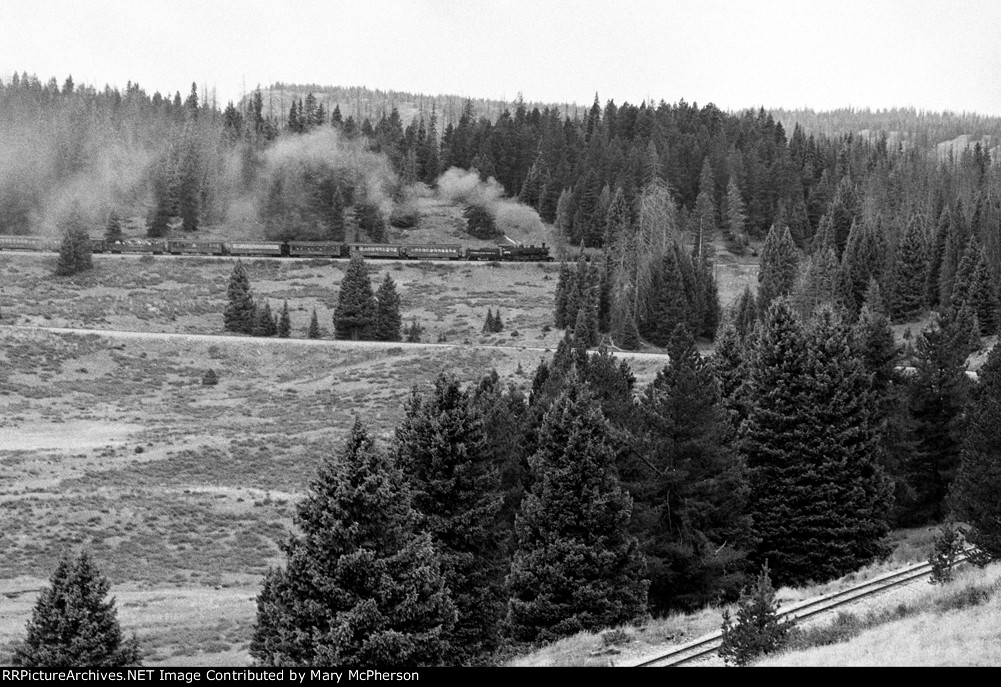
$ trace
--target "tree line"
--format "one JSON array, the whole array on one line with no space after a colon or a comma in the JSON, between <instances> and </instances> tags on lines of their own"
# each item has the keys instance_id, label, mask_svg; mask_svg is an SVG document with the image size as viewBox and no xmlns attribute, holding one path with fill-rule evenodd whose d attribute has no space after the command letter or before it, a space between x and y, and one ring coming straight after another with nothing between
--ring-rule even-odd
<instances>
[{"instance_id":1,"label":"tree line","mask_svg":"<svg viewBox=\"0 0 1001 687\"><path fill-rule=\"evenodd\" d=\"M334 333L337 339L387 341L400 341L402 324L400 312L400 298L391 276L387 273L377 291L373 292L369 270L362 256L356 252L349 261L338 294L338 301L333 314ZM227 303L223 314L224 328L228 331L256 336L291 338L291 317L286 300L280 313L273 313L268 300L258 301L254 299L248 274L241 261L237 260L227 286ZM314 307L306 336L310 339L320 338L319 321Z\"/></svg>"}]
</instances>

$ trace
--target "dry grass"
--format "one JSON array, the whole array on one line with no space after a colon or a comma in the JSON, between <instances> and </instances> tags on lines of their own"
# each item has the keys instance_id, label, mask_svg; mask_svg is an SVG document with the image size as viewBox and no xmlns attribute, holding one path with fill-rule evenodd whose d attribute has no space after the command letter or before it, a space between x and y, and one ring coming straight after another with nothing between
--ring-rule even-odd
<instances>
[{"instance_id":1,"label":"dry grass","mask_svg":"<svg viewBox=\"0 0 1001 687\"><path fill-rule=\"evenodd\" d=\"M982 570L967 569L957 574L955 581L942 587L931 587L918 599L861 619L842 618L839 622L845 627L856 623L859 628L848 641L777 655L755 665L768 666L1001 666L1001 644L998 640L998 619L1001 609L1001 566L995 565Z\"/></svg>"},{"instance_id":2,"label":"dry grass","mask_svg":"<svg viewBox=\"0 0 1001 687\"><path fill-rule=\"evenodd\" d=\"M356 415L364 418L383 445L390 440L412 385L424 385L444 370L469 383L495 367L505 383L530 384L534 368L554 350L562 333L549 329L558 266L542 264L432 263L372 263L374 283L391 273L402 297L404 324L415 318L425 326L425 341L445 340L456 348L288 342L242 338L131 338L0 328L0 551L0 593L6 594L0 616L0 663L29 618L34 598L63 551L86 545L113 583L125 629L138 632L153 662L243 662L254 612L253 599L267 565L281 560L278 545L287 535L294 506L323 458L336 450ZM219 334L232 259L96 256L94 272L68 279L52 277L55 256L0 254L0 323L179 334ZM303 336L314 306L327 333L344 265L340 261L245 261L255 293L278 307L288 299L295 336ZM652 379L663 362L655 357L629 359L640 388ZM490 336L481 332L487 308L502 313L506 331ZM201 377L210 366L220 375L217 387L202 387ZM652 637L658 630L635 630ZM501 347L474 348L463 343Z\"/></svg>"},{"instance_id":3,"label":"dry grass","mask_svg":"<svg viewBox=\"0 0 1001 687\"><path fill-rule=\"evenodd\" d=\"M683 644L720 629L723 607L710 607L694 613L672 615L602 633L584 633L534 650L528 649L524 655L511 659L507 664L514 666L582 666L624 664L655 654L666 646ZM777 590L776 597L782 606L841 590L903 566L927 560L937 530L933 527L894 531L890 538L893 551L886 561L875 563L845 577L823 584L814 584L795 589L784 587ZM611 633L617 639L613 642L606 641Z\"/></svg>"}]
</instances>

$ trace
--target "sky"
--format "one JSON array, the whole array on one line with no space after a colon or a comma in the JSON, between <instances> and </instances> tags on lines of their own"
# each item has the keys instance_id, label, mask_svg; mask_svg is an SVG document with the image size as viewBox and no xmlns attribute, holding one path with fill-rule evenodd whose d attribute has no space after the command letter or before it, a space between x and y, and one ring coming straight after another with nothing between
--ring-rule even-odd
<instances>
[{"instance_id":1,"label":"sky","mask_svg":"<svg viewBox=\"0 0 1001 687\"><path fill-rule=\"evenodd\" d=\"M713 103L725 110L780 107L813 109L914 107L920 110L970 112L1001 116L1001 2L992 0L440 0L4 0L0 5L0 77L7 81L14 70L61 82L71 73L75 81L100 87L137 82L149 93L188 93L192 82L215 89L219 107L257 86L275 82L351 86L513 101L521 93L526 101L590 104L597 93L600 101Z\"/></svg>"}]
</instances>

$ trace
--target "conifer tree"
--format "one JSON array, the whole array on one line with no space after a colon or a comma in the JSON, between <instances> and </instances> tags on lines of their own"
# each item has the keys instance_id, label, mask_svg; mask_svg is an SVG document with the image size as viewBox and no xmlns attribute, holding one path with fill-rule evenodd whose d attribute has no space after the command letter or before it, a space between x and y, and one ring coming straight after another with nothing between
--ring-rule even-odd
<instances>
[{"instance_id":1,"label":"conifer tree","mask_svg":"<svg viewBox=\"0 0 1001 687\"><path fill-rule=\"evenodd\" d=\"M728 323L723 326L711 360L712 369L720 390L720 402L726 413L726 417L736 437L741 424L747 415L748 405L746 398L747 388L747 368L745 344L735 327Z\"/></svg>"},{"instance_id":2,"label":"conifer tree","mask_svg":"<svg viewBox=\"0 0 1001 687\"><path fill-rule=\"evenodd\" d=\"M731 176L727 189L723 214L724 235L728 248L731 252L739 254L744 252L747 242L745 230L746 222L746 212L736 178Z\"/></svg>"},{"instance_id":3,"label":"conifer tree","mask_svg":"<svg viewBox=\"0 0 1001 687\"><path fill-rule=\"evenodd\" d=\"M517 544L507 582L510 592L506 626L516 641L545 641L626 622L644 613L647 599L645 564L636 539L628 534L632 503L618 482L605 419L590 392L575 371L565 377L563 389L546 413L538 433L538 448L529 460L533 486L522 502L516 521Z\"/></svg>"},{"instance_id":4,"label":"conifer tree","mask_svg":"<svg viewBox=\"0 0 1001 687\"><path fill-rule=\"evenodd\" d=\"M837 292L838 274L839 267L833 248L828 246L818 249L809 257L803 279L802 287L797 294L796 299L798 309L801 315L808 318L818 307L824 304L834 305L838 300Z\"/></svg>"},{"instance_id":5,"label":"conifer tree","mask_svg":"<svg viewBox=\"0 0 1001 687\"><path fill-rule=\"evenodd\" d=\"M307 334L307 339L318 339L320 335L317 313L314 306Z\"/></svg>"},{"instance_id":6,"label":"conifer tree","mask_svg":"<svg viewBox=\"0 0 1001 687\"><path fill-rule=\"evenodd\" d=\"M755 300L754 295L749 286L746 286L738 301L734 312L733 323L736 331L741 341L745 341L749 335L758 323L758 307Z\"/></svg>"},{"instance_id":7,"label":"conifer tree","mask_svg":"<svg viewBox=\"0 0 1001 687\"><path fill-rule=\"evenodd\" d=\"M962 207L957 202L947 216L948 224L944 227L945 231L940 270L938 276L938 291L939 306L948 306L952 301L952 291L957 272L969 242L970 236L963 215Z\"/></svg>"},{"instance_id":8,"label":"conifer tree","mask_svg":"<svg viewBox=\"0 0 1001 687\"><path fill-rule=\"evenodd\" d=\"M994 275L989 266L985 251L981 245L978 251L977 261L970 278L968 305L976 313L981 336L991 336L998 333L1001 322L1001 300L999 300L998 287Z\"/></svg>"},{"instance_id":9,"label":"conifer tree","mask_svg":"<svg viewBox=\"0 0 1001 687\"><path fill-rule=\"evenodd\" d=\"M957 310L968 304L971 293L973 275L980 252L980 246L974 237L968 242L953 279L949 303L951 307Z\"/></svg>"},{"instance_id":10,"label":"conifer tree","mask_svg":"<svg viewBox=\"0 0 1001 687\"><path fill-rule=\"evenodd\" d=\"M572 269L565 261L561 261L558 279L555 292L554 324L557 329L565 329L567 325L567 312L572 280Z\"/></svg>"},{"instance_id":11,"label":"conifer tree","mask_svg":"<svg viewBox=\"0 0 1001 687\"><path fill-rule=\"evenodd\" d=\"M951 209L946 205L940 214L935 227L934 234L928 246L928 269L926 281L926 302L928 306L934 308L940 305L940 284L942 276L942 272L949 236L952 230Z\"/></svg>"},{"instance_id":12,"label":"conifer tree","mask_svg":"<svg viewBox=\"0 0 1001 687\"><path fill-rule=\"evenodd\" d=\"M749 593L742 594L739 602L736 622L731 621L728 609L724 611L723 620L720 653L726 663L738 666L745 666L758 657L776 652L783 647L792 628L791 622L780 620L778 602L769 576L767 562L757 578L755 585Z\"/></svg>"},{"instance_id":13,"label":"conifer tree","mask_svg":"<svg viewBox=\"0 0 1001 687\"><path fill-rule=\"evenodd\" d=\"M709 363L698 354L694 340L683 325L678 325L668 345L670 363L660 371L641 399L641 413L645 435L645 455L630 472L629 489L634 501L633 531L638 535L647 561L650 581L649 608L657 615L673 609L695 609L724 594L735 594L742 585L741 571L750 524L746 514L747 478L743 463L734 453L732 429L720 397L719 386Z\"/></svg>"},{"instance_id":14,"label":"conifer tree","mask_svg":"<svg viewBox=\"0 0 1001 687\"><path fill-rule=\"evenodd\" d=\"M843 256L839 276L839 289L842 302L853 316L857 314L861 308L870 280L874 279L878 282L882 277L887 251L886 241L881 228L876 222L867 220L853 224Z\"/></svg>"},{"instance_id":15,"label":"conifer tree","mask_svg":"<svg viewBox=\"0 0 1001 687\"><path fill-rule=\"evenodd\" d=\"M798 270L798 251L787 228L781 230L773 226L767 235L762 251L758 280L760 284L758 290L758 308L763 313L767 312L772 300L792 293Z\"/></svg>"},{"instance_id":16,"label":"conifer tree","mask_svg":"<svg viewBox=\"0 0 1001 687\"><path fill-rule=\"evenodd\" d=\"M968 394L968 382L964 370L967 353L955 339L955 324L933 320L916 341L916 374L910 382L909 404L918 440L917 450L906 467L912 498L902 513L903 522L908 525L922 525L940 520L944 514L944 500L959 463L959 454L963 430L963 410Z\"/></svg>"},{"instance_id":17,"label":"conifer tree","mask_svg":"<svg viewBox=\"0 0 1001 687\"><path fill-rule=\"evenodd\" d=\"M50 586L42 590L34 607L31 620L27 623L27 635L24 641L15 645L12 665L22 667L87 667L115 668L140 665L141 653L136 638L124 639L117 616L114 599L106 600L110 584L93 562L90 554L84 550L77 559L63 558L58 565L50 581Z\"/></svg>"},{"instance_id":18,"label":"conifer tree","mask_svg":"<svg viewBox=\"0 0 1001 687\"><path fill-rule=\"evenodd\" d=\"M423 327L415 319L407 330L406 343L420 343L423 332Z\"/></svg>"},{"instance_id":19,"label":"conifer tree","mask_svg":"<svg viewBox=\"0 0 1001 687\"><path fill-rule=\"evenodd\" d=\"M660 264L654 272L651 288L651 300L646 317L640 321L640 332L643 337L658 346L666 345L673 330L680 323L687 322L690 314L689 305L689 297L686 293L678 252L670 248L665 254Z\"/></svg>"},{"instance_id":20,"label":"conifer tree","mask_svg":"<svg viewBox=\"0 0 1001 687\"><path fill-rule=\"evenodd\" d=\"M927 267L927 258L928 250L925 244L923 229L915 216L907 225L903 238L897 251L894 271L892 305L892 314L895 321L901 322L913 319L923 311L926 299Z\"/></svg>"},{"instance_id":21,"label":"conifer tree","mask_svg":"<svg viewBox=\"0 0 1001 687\"><path fill-rule=\"evenodd\" d=\"M463 212L463 216L466 220L466 229L469 234L476 238L487 240L501 235L496 225L494 217L485 206L477 204L469 204Z\"/></svg>"},{"instance_id":22,"label":"conifer tree","mask_svg":"<svg viewBox=\"0 0 1001 687\"><path fill-rule=\"evenodd\" d=\"M632 225L629 207L621 188L616 189L615 193L612 197L606 217L603 241L606 250L632 233Z\"/></svg>"},{"instance_id":23,"label":"conifer tree","mask_svg":"<svg viewBox=\"0 0 1001 687\"><path fill-rule=\"evenodd\" d=\"M257 600L257 619L249 654L263 666L316 665L403 667L439 665L447 648L446 636L455 622L455 609L442 578L439 556L428 533L415 533L415 516L402 475L375 445L357 419L341 455L324 460L306 498L297 505L295 521L298 530L283 546L287 567L270 569Z\"/></svg>"},{"instance_id":24,"label":"conifer tree","mask_svg":"<svg viewBox=\"0 0 1001 687\"><path fill-rule=\"evenodd\" d=\"M124 236L121 226L121 220L116 212L113 209L109 214L104 235L104 240L109 244L124 241Z\"/></svg>"},{"instance_id":25,"label":"conifer tree","mask_svg":"<svg viewBox=\"0 0 1001 687\"><path fill-rule=\"evenodd\" d=\"M694 331L697 336L709 339L714 338L722 318L722 314L713 259L707 251L701 260L694 263L695 288L696 292L693 301L693 307L699 315L694 321L696 325Z\"/></svg>"},{"instance_id":26,"label":"conifer tree","mask_svg":"<svg viewBox=\"0 0 1001 687\"><path fill-rule=\"evenodd\" d=\"M377 204L369 202L360 202L355 205L354 212L359 229L369 237L369 240L380 243L385 241L385 220L381 211Z\"/></svg>"},{"instance_id":27,"label":"conifer tree","mask_svg":"<svg viewBox=\"0 0 1001 687\"><path fill-rule=\"evenodd\" d=\"M750 511L758 543L756 559L773 563L777 580L788 583L831 579L864 565L883 553L882 537L886 534L890 487L879 465L881 447L874 418L875 400L867 371L851 349L848 330L830 310L822 310L810 331L804 331L786 300L772 306L758 338L749 381L752 403L742 429L741 449L751 471Z\"/></svg>"},{"instance_id":28,"label":"conifer tree","mask_svg":"<svg viewBox=\"0 0 1001 687\"><path fill-rule=\"evenodd\" d=\"M494 316L491 309L488 307L488 312L483 325L482 329L482 333L489 333L493 332L494 328Z\"/></svg>"},{"instance_id":29,"label":"conifer tree","mask_svg":"<svg viewBox=\"0 0 1001 687\"><path fill-rule=\"evenodd\" d=\"M948 502L952 517L966 524L967 528L965 534L967 541L977 547L981 553L980 560L1001 560L1001 468L1001 346L994 346L979 373L979 383L967 408L968 424L963 438L958 471L949 489Z\"/></svg>"},{"instance_id":30,"label":"conifer tree","mask_svg":"<svg viewBox=\"0 0 1001 687\"><path fill-rule=\"evenodd\" d=\"M494 333L498 333L503 331L504 326L502 318L500 309L498 309L493 318L492 331Z\"/></svg>"},{"instance_id":31,"label":"conifer tree","mask_svg":"<svg viewBox=\"0 0 1001 687\"><path fill-rule=\"evenodd\" d=\"M358 253L354 253L349 262L338 296L338 302L333 317L336 336L338 339L369 340L372 336L376 315L376 304L367 267L362 256Z\"/></svg>"},{"instance_id":32,"label":"conifer tree","mask_svg":"<svg viewBox=\"0 0 1001 687\"><path fill-rule=\"evenodd\" d=\"M289 338L291 333L291 323L287 300L283 302L283 307L278 321L277 334L279 338Z\"/></svg>"},{"instance_id":33,"label":"conifer tree","mask_svg":"<svg viewBox=\"0 0 1001 687\"><path fill-rule=\"evenodd\" d=\"M376 294L376 300L377 304L375 326L375 339L381 341L400 341L402 321L400 310L400 298L396 290L396 286L390 275L387 273Z\"/></svg>"},{"instance_id":34,"label":"conifer tree","mask_svg":"<svg viewBox=\"0 0 1001 687\"><path fill-rule=\"evenodd\" d=\"M502 503L498 472L491 459L482 417L456 379L440 374L431 390L423 392L415 388L406 406L404 418L396 430L393 451L396 464L408 481L420 528L429 533L442 558L442 573L458 613L458 621L447 638L446 663L470 664L498 646L504 609L504 589L505 561L497 534Z\"/></svg>"},{"instance_id":35,"label":"conifer tree","mask_svg":"<svg viewBox=\"0 0 1001 687\"><path fill-rule=\"evenodd\" d=\"M585 349L595 346L598 340L597 314L590 301L578 310L577 320L574 329L573 336L574 344L580 346Z\"/></svg>"},{"instance_id":36,"label":"conifer tree","mask_svg":"<svg viewBox=\"0 0 1001 687\"><path fill-rule=\"evenodd\" d=\"M63 233L55 272L57 276L68 276L92 269L92 251L84 217L79 207L75 204L70 210L68 214L60 223L60 228Z\"/></svg>"},{"instance_id":37,"label":"conifer tree","mask_svg":"<svg viewBox=\"0 0 1001 687\"><path fill-rule=\"evenodd\" d=\"M253 336L268 337L275 336L278 332L278 324L271 309L269 301L265 300L264 302L255 305L255 323L252 332Z\"/></svg>"},{"instance_id":38,"label":"conifer tree","mask_svg":"<svg viewBox=\"0 0 1001 687\"><path fill-rule=\"evenodd\" d=\"M707 157L704 163L701 178L700 187L695 207L690 219L690 224L696 253L700 259L708 252L714 251L713 244L716 234L718 222L715 204L715 191L711 168Z\"/></svg>"},{"instance_id":39,"label":"conifer tree","mask_svg":"<svg viewBox=\"0 0 1001 687\"><path fill-rule=\"evenodd\" d=\"M228 303L224 311L224 324L226 330L241 333L252 334L254 329L256 312L248 275L240 260L238 260L231 275L227 289Z\"/></svg>"}]
</instances>

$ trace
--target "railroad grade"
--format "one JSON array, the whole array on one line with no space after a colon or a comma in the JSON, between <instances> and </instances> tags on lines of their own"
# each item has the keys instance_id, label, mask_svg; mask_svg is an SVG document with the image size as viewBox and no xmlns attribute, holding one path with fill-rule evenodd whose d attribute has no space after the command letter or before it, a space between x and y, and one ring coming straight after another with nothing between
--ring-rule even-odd
<instances>
[{"instance_id":1,"label":"railroad grade","mask_svg":"<svg viewBox=\"0 0 1001 687\"><path fill-rule=\"evenodd\" d=\"M929 563L921 563L879 576L843 590L786 606L779 611L779 618L797 623L809 619L813 619L864 599L869 599L887 591L930 577L932 567ZM703 660L717 652L721 645L721 631L717 631L650 657L642 658L637 661L617 664L624 667L669 667L690 664ZM964 555L958 562L966 560Z\"/></svg>"}]
</instances>

